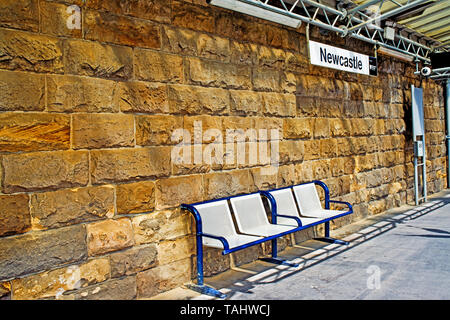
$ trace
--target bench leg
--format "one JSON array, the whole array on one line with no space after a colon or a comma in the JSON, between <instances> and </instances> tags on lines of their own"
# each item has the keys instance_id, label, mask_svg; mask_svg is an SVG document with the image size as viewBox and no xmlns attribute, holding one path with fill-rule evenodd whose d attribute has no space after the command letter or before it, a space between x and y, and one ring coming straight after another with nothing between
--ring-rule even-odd
<instances>
[{"instance_id":1,"label":"bench leg","mask_svg":"<svg viewBox=\"0 0 450 320\"><path fill-rule=\"evenodd\" d=\"M313 238L316 240L325 242L330 243L344 245L348 245L349 243L350 242L338 239L337 239L330 237L330 232L329 221L325 222L325 237L317 238Z\"/></svg>"},{"instance_id":2,"label":"bench leg","mask_svg":"<svg viewBox=\"0 0 450 320\"><path fill-rule=\"evenodd\" d=\"M197 257L197 284L187 284L186 286L187 288L200 293L215 297L222 298L222 299L226 298L226 294L223 293L211 287L204 285L203 268L203 250L202 239L201 235L196 235Z\"/></svg>"}]
</instances>

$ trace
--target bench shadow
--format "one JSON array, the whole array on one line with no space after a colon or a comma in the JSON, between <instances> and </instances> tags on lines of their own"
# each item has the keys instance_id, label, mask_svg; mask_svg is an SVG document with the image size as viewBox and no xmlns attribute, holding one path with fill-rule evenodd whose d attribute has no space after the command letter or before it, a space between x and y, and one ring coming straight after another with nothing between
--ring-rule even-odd
<instances>
[{"instance_id":1,"label":"bench shadow","mask_svg":"<svg viewBox=\"0 0 450 320\"><path fill-rule=\"evenodd\" d=\"M360 230L343 238L351 243L345 246L336 244L328 244L314 240L308 240L288 247L279 254L279 258L285 259L291 262L299 263L299 267L278 266L262 261L258 261L235 267L218 275L204 278L206 283L214 287L227 294L227 299L231 299L236 293L252 293L252 289L256 286L281 281L312 267L373 239L391 230L395 229L398 225L421 217L449 204L450 198L441 197L443 198L433 198L430 202L408 209L404 212L390 213L386 216L381 217L373 216L373 223L366 225ZM450 232L444 230L427 228L422 228L426 231L438 233L434 235L408 235L411 236L434 237L450 238Z\"/></svg>"}]
</instances>

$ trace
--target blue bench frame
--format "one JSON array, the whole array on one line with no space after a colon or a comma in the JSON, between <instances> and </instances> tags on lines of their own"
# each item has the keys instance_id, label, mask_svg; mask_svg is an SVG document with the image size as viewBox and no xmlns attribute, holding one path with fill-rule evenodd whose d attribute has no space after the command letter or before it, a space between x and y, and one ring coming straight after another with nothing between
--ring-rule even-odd
<instances>
[{"instance_id":1,"label":"blue bench frame","mask_svg":"<svg viewBox=\"0 0 450 320\"><path fill-rule=\"evenodd\" d=\"M321 238L314 238L317 240L333 243L342 244L348 244L348 242L342 240L331 238L329 234L330 233L329 222L334 219L353 213L352 207L350 203L341 201L330 200L329 190L326 184L318 180L314 180L313 183L322 187L325 193L325 209L330 209L330 203L346 204L349 210L342 214L321 220L314 223L303 226L300 219L295 217L278 214L276 202L272 195L268 192L285 189L292 188L297 185L265 191L260 191L256 192L267 198L271 206L271 214L272 224L276 224L277 216L282 217L290 218L297 221L298 227L294 229L248 243L234 248L230 248L227 240L223 237L210 234L204 233L202 229L202 222L201 217L198 211L195 207L197 205L225 200L246 196L247 194L225 197L217 199L199 202L191 204L181 204L181 209L189 211L194 216L196 225L197 279L197 284L188 285L189 288L198 292L212 296L226 299L226 295L215 289L204 284L203 257L203 243L202 238L207 237L219 240L223 246L222 255L228 254L268 241L272 241L272 258L261 258L265 261L278 264L285 264L293 266L298 266L294 264L287 263L283 260L277 258L277 238L324 223L325 223L325 237ZM298 185L306 184L304 183Z\"/></svg>"}]
</instances>

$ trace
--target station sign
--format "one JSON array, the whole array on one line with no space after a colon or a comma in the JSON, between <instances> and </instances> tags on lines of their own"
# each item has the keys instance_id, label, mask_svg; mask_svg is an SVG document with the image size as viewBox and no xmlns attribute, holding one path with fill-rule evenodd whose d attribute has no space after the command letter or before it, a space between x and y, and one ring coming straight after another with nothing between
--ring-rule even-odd
<instances>
[{"instance_id":1,"label":"station sign","mask_svg":"<svg viewBox=\"0 0 450 320\"><path fill-rule=\"evenodd\" d=\"M313 41L309 41L310 60L312 64L344 71L368 75L377 76L377 58L359 53L328 45Z\"/></svg>"}]
</instances>

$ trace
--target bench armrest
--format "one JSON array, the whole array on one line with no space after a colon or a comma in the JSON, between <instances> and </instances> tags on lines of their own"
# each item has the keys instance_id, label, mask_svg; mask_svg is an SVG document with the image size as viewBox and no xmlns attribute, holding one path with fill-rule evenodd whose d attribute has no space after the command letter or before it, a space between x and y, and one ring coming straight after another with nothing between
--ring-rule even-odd
<instances>
[{"instance_id":1,"label":"bench armrest","mask_svg":"<svg viewBox=\"0 0 450 320\"><path fill-rule=\"evenodd\" d=\"M227 240L224 237L218 236L213 235L205 233L201 233L200 235L204 237L212 238L217 240L221 241L222 245L224 246L224 250L229 250L229 244Z\"/></svg>"},{"instance_id":2,"label":"bench armrest","mask_svg":"<svg viewBox=\"0 0 450 320\"><path fill-rule=\"evenodd\" d=\"M277 214L277 217L281 217L286 218L293 219L297 222L298 226L298 227L302 227L302 223L300 219L297 217L290 216Z\"/></svg>"},{"instance_id":3,"label":"bench armrest","mask_svg":"<svg viewBox=\"0 0 450 320\"><path fill-rule=\"evenodd\" d=\"M349 203L344 201L330 200L329 201L330 203L334 203L343 204L347 206L350 212L351 210L353 213L352 205Z\"/></svg>"}]
</instances>

